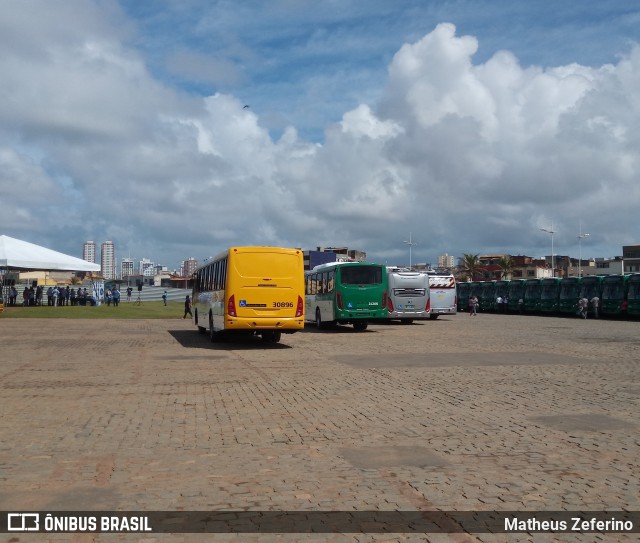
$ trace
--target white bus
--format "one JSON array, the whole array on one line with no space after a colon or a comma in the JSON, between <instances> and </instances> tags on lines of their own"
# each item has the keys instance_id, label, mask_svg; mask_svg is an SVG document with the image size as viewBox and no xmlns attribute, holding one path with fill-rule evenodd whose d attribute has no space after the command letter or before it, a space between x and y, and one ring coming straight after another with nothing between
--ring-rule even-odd
<instances>
[{"instance_id":1,"label":"white bus","mask_svg":"<svg viewBox=\"0 0 640 543\"><path fill-rule=\"evenodd\" d=\"M451 275L429 275L429 279L431 299L431 319L437 319L439 315L446 314L457 314L457 297L455 276Z\"/></svg>"},{"instance_id":2,"label":"white bus","mask_svg":"<svg viewBox=\"0 0 640 543\"><path fill-rule=\"evenodd\" d=\"M388 295L387 299L388 319L400 319L403 324L408 324L417 319L426 319L430 317L430 299L429 278L427 274L394 267L387 267L388 285Z\"/></svg>"}]
</instances>

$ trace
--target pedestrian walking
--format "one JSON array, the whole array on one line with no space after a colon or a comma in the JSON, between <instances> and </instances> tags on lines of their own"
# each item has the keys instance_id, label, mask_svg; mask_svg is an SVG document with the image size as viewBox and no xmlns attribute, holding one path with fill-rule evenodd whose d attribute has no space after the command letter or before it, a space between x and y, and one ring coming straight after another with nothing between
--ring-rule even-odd
<instances>
[{"instance_id":1,"label":"pedestrian walking","mask_svg":"<svg viewBox=\"0 0 640 543\"><path fill-rule=\"evenodd\" d=\"M193 317L191 310L191 300L189 295L186 295L185 303L184 305L185 309L183 319L185 319L187 315L187 314L192 317Z\"/></svg>"},{"instance_id":2,"label":"pedestrian walking","mask_svg":"<svg viewBox=\"0 0 640 543\"><path fill-rule=\"evenodd\" d=\"M162 299L165 306L167 305L167 291L165 290L162 295Z\"/></svg>"}]
</instances>

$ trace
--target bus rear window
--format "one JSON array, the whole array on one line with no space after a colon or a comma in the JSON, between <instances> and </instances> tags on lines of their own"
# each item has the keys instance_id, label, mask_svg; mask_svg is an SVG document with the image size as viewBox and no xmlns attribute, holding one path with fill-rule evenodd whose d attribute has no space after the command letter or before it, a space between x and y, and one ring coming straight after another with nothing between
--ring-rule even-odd
<instances>
[{"instance_id":1,"label":"bus rear window","mask_svg":"<svg viewBox=\"0 0 640 543\"><path fill-rule=\"evenodd\" d=\"M382 268L379 266L351 266L341 268L341 280L342 284L359 285L363 285L382 284Z\"/></svg>"}]
</instances>

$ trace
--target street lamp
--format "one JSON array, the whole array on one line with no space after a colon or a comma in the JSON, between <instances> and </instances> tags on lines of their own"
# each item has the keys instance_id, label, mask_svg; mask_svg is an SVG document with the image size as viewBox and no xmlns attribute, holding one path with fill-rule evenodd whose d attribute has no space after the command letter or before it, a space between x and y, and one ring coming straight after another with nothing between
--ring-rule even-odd
<instances>
[{"instance_id":1,"label":"street lamp","mask_svg":"<svg viewBox=\"0 0 640 543\"><path fill-rule=\"evenodd\" d=\"M402 242L409 245L409 269L412 269L412 246L416 243L412 241L411 232L410 233L409 239L408 241L404 241Z\"/></svg>"},{"instance_id":2,"label":"street lamp","mask_svg":"<svg viewBox=\"0 0 640 543\"><path fill-rule=\"evenodd\" d=\"M579 233L577 236L579 243L579 272L578 276L580 279L581 275L581 266L582 258L581 243L582 239L587 237L591 235L588 233L582 233L581 227L581 223L580 222Z\"/></svg>"},{"instance_id":3,"label":"street lamp","mask_svg":"<svg viewBox=\"0 0 640 543\"><path fill-rule=\"evenodd\" d=\"M555 277L555 271L554 252L554 248L553 237L556 232L553 228L553 223L552 223L550 228L548 229L544 228L540 228L541 231L548 233L551 235L551 258L552 276Z\"/></svg>"}]
</instances>

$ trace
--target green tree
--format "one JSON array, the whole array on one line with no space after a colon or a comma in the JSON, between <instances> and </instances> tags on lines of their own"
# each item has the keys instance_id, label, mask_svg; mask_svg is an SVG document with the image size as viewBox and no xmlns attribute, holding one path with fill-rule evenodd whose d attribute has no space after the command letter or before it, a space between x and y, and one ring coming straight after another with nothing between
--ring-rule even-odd
<instances>
[{"instance_id":1,"label":"green tree","mask_svg":"<svg viewBox=\"0 0 640 543\"><path fill-rule=\"evenodd\" d=\"M460 266L462 274L465 275L468 280L475 280L476 276L479 275L482 267L482 265L479 259L479 255L463 254Z\"/></svg>"},{"instance_id":2,"label":"green tree","mask_svg":"<svg viewBox=\"0 0 640 543\"><path fill-rule=\"evenodd\" d=\"M500 269L501 275L501 279L509 279L513 271L514 266L510 255L505 255L499 259L498 264L497 264Z\"/></svg>"}]
</instances>

